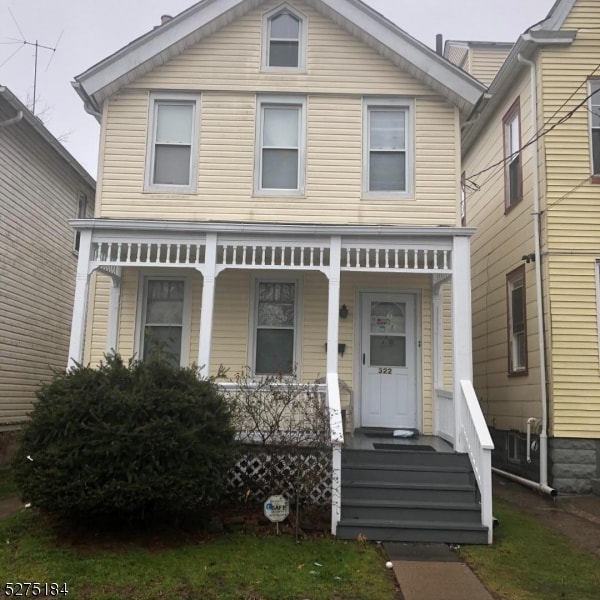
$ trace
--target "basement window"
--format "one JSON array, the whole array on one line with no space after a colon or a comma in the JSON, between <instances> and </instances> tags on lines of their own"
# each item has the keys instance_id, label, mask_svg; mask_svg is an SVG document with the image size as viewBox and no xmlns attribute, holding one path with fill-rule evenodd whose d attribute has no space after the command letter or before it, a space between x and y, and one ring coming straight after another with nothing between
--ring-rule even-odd
<instances>
[{"instance_id":1,"label":"basement window","mask_svg":"<svg viewBox=\"0 0 600 600\"><path fill-rule=\"evenodd\" d=\"M507 458L509 462L520 464L520 437L519 432L515 431L509 431L507 439Z\"/></svg>"}]
</instances>

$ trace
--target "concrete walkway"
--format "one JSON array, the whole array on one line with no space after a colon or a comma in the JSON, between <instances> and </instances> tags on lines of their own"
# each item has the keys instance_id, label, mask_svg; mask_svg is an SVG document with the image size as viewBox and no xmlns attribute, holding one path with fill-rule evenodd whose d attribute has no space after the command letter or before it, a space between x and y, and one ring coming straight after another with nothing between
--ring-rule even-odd
<instances>
[{"instance_id":1,"label":"concrete walkway","mask_svg":"<svg viewBox=\"0 0 600 600\"><path fill-rule=\"evenodd\" d=\"M405 600L493 600L493 598L466 564L460 561L459 557L446 544L419 544L385 543L383 545L393 565L393 570Z\"/></svg>"}]
</instances>

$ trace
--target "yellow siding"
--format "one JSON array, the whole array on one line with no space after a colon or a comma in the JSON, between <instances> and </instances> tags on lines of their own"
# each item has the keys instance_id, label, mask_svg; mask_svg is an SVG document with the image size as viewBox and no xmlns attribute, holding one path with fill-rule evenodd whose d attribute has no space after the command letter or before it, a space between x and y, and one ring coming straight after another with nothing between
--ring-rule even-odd
<instances>
[{"instance_id":1,"label":"yellow siding","mask_svg":"<svg viewBox=\"0 0 600 600\"><path fill-rule=\"evenodd\" d=\"M524 199L505 215L504 200L504 169L497 167L474 179L481 191L467 191L467 225L478 229L472 240L472 286L474 381L476 391L488 423L502 429L516 429L524 431L527 417L541 417L539 389L540 376L535 295L535 277L533 264L526 265L526 286L529 375L510 378L508 374L508 349L506 275L523 263L521 256L533 252L532 189L532 147L523 150L523 171ZM530 89L529 72L525 73L518 80L465 158L463 167L468 177L484 168L501 160L503 156L502 119L515 100L520 96L522 140L526 142L534 133L530 110Z\"/></svg>"},{"instance_id":2,"label":"yellow siding","mask_svg":"<svg viewBox=\"0 0 600 600\"><path fill-rule=\"evenodd\" d=\"M306 74L261 73L261 16L282 3L278 0L268 0L258 9L237 20L177 57L134 82L131 87L147 89L231 91L298 92L338 94L345 91L354 94L431 95L431 90L409 75L399 71L397 67L301 0L288 1L308 18L308 41L307 70Z\"/></svg>"},{"instance_id":3,"label":"yellow siding","mask_svg":"<svg viewBox=\"0 0 600 600\"><path fill-rule=\"evenodd\" d=\"M487 86L491 84L497 73L503 64L510 51L510 48L484 47L474 46L470 48L469 67L469 72L480 81Z\"/></svg>"},{"instance_id":4,"label":"yellow siding","mask_svg":"<svg viewBox=\"0 0 600 600\"><path fill-rule=\"evenodd\" d=\"M225 220L370 224L455 225L457 221L457 193L459 144L456 133L457 111L425 87L302 2L298 5L309 18L309 55L307 75L260 73L260 28L262 11L276 4L270 2L139 80L107 102L100 216L116 218L164 218L192 220ZM202 91L197 193L191 194L143 193L148 116L149 91L158 89ZM415 198L406 200L362 201L363 127L363 97L384 94L415 97ZM306 192L303 198L253 196L255 149L256 93L297 91L307 97L307 135Z\"/></svg>"},{"instance_id":5,"label":"yellow siding","mask_svg":"<svg viewBox=\"0 0 600 600\"><path fill-rule=\"evenodd\" d=\"M108 349L108 321L109 315L110 293L112 282L108 276L100 274L96 274L94 278L94 285L90 286L92 300L88 309L92 312L93 318L88 320L88 325L90 329L88 336L90 338L89 351L89 356L94 364L99 363Z\"/></svg>"},{"instance_id":6,"label":"yellow siding","mask_svg":"<svg viewBox=\"0 0 600 600\"><path fill-rule=\"evenodd\" d=\"M600 359L598 353L598 319L596 297L595 263L600 257L600 209L598 205L598 185L585 181L591 174L589 126L590 114L585 106L580 108L567 120L544 137L547 172L547 190L548 264L552 338L552 386L551 391L554 435L568 437L600 437ZM586 81L600 63L600 13L595 0L578 0L563 26L565 30L578 29L576 40L569 48L542 51L541 59L544 90L543 119L552 123L585 100L589 92ZM553 115L560 108L558 116Z\"/></svg>"}]
</instances>

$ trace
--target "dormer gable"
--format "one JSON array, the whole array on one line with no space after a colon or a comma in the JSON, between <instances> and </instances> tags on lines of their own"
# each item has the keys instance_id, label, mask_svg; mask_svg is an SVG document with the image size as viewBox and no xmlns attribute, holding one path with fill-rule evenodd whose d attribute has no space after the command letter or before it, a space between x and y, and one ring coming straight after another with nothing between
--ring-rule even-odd
<instances>
[{"instance_id":1,"label":"dormer gable","mask_svg":"<svg viewBox=\"0 0 600 600\"><path fill-rule=\"evenodd\" d=\"M106 98L212 35L219 30L264 4L264 0L203 0L152 31L141 37L77 77L74 86L85 102L88 111L98 114ZM359 0L306 0L307 4L393 63L398 69L408 73L466 113L470 111L485 89L480 83L438 54L412 37ZM273 45L278 51L285 47L288 54L287 62L292 62L294 47L298 47L298 67L280 65L268 66L270 46L263 50L263 70L301 71L304 57L307 51L306 20L291 2L279 4L266 15L266 29L263 21L263 44ZM274 23L277 34L289 37L270 37ZM278 62L286 60L280 52Z\"/></svg>"}]
</instances>

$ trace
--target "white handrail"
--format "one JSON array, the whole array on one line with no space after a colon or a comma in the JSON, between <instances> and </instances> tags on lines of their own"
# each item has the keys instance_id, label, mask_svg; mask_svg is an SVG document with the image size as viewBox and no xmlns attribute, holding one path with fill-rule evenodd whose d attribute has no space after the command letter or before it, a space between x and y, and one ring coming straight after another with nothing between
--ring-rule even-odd
<instances>
[{"instance_id":1,"label":"white handrail","mask_svg":"<svg viewBox=\"0 0 600 600\"><path fill-rule=\"evenodd\" d=\"M491 451L495 448L471 381L467 380L460 380L460 386L461 394L458 400L461 404L460 411L462 418L460 425L461 444L465 447L470 459L476 480L480 491L482 524L488 527L488 543L493 543L492 486Z\"/></svg>"}]
</instances>

